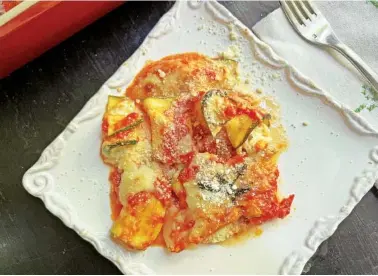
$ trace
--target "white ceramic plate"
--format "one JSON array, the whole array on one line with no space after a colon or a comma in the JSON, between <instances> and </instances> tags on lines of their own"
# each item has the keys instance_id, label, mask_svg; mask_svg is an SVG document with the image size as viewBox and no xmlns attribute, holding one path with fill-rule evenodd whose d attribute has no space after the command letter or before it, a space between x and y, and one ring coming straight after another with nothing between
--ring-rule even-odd
<instances>
[{"instance_id":1,"label":"white ceramic plate","mask_svg":"<svg viewBox=\"0 0 378 276\"><path fill-rule=\"evenodd\" d=\"M320 243L331 235L340 223L351 211L378 178L378 132L356 114L339 103L328 93L319 89L273 52L270 47L257 38L222 6L215 2L178 2L159 22L141 46L101 88L91 99L61 134L46 149L36 164L25 173L22 183L28 192L44 201L46 208L93 245L105 257L109 259L124 273L205 274L213 273L220 274L299 274ZM250 239L236 246L207 245L175 254L170 254L155 246L143 252L131 253L116 244L109 238L109 230L111 225L109 199L108 167L103 164L99 156L101 120L108 94L120 94L148 59L157 59L170 54L191 51L195 51L214 56L227 49L231 44L241 49L239 60L243 79L249 78L251 89L260 88L266 93L275 96L281 105L283 122L287 130L290 142L289 150L281 157L279 164L281 175L280 191L284 195L296 193L292 214L284 220L278 220L263 226L264 232L260 237ZM236 41L230 39L230 29L238 35ZM303 126L302 122L308 122L309 126Z\"/></svg>"}]
</instances>

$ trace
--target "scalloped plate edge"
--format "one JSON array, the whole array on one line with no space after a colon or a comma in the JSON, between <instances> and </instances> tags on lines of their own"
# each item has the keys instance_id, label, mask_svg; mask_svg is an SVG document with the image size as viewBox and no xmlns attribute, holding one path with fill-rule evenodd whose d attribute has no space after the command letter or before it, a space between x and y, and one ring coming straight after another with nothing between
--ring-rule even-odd
<instances>
[{"instance_id":1,"label":"scalloped plate edge","mask_svg":"<svg viewBox=\"0 0 378 276\"><path fill-rule=\"evenodd\" d=\"M34 173L51 168L55 165L59 158L60 151L69 137L76 131L81 123L99 116L103 110L97 105L100 101L105 100L106 95L113 93L117 94L115 87L128 84L132 80L125 77L125 68L122 64L120 67L90 99L65 129L43 152L38 160L24 175L22 180L24 188L32 195L41 199L50 212L61 219L66 226L72 229L95 247L98 252L111 261L123 272L129 274L152 274L153 272L143 264L132 262L127 254L123 251L112 252L105 248L105 241L101 241L99 237L91 235L77 223L76 218L72 218L72 213L62 212L62 208L70 210L68 205L61 206L65 202L58 194L54 194L48 186L49 181L41 179L33 185L40 188L36 190L27 179ZM329 102L345 116L355 129L369 135L378 137L378 132L374 129L360 116L336 101L331 95L317 87L312 81L305 77L283 59L276 55L270 46L260 40L222 5L214 1L200 2L188 2L190 8L195 9L204 3L208 11L219 21L224 24L231 22L246 32L255 49L256 55L261 59L279 70L284 68L297 88L306 93L315 94L322 97ZM325 218L321 218L316 221L305 242L306 253L292 252L285 260L280 269L280 274L300 274L309 258L314 254L319 245L333 234L342 220L346 218L361 199L370 189L378 178L378 169L374 170L366 170L352 188L351 195L347 203L341 208L339 213ZM152 44L153 40L165 35L168 31L167 27L174 17L178 17L179 6L183 3L179 1L161 18L140 46L125 63L134 64L134 68L138 67L139 59L147 46ZM378 163L378 145L371 150L370 158L373 162ZM163 22L165 27L160 27Z\"/></svg>"}]
</instances>

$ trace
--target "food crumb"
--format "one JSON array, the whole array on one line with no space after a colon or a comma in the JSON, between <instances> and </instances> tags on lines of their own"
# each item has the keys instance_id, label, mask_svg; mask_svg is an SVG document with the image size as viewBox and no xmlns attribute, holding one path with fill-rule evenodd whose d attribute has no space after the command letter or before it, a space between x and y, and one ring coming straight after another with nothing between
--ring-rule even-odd
<instances>
[{"instance_id":1,"label":"food crumb","mask_svg":"<svg viewBox=\"0 0 378 276\"><path fill-rule=\"evenodd\" d=\"M231 31L230 29L229 38L232 42L233 41L237 40L238 36L236 32L232 29Z\"/></svg>"},{"instance_id":2,"label":"food crumb","mask_svg":"<svg viewBox=\"0 0 378 276\"><path fill-rule=\"evenodd\" d=\"M228 59L232 59L236 58L240 56L241 49L236 45L232 45L225 50L227 51L220 52L219 55L221 58Z\"/></svg>"},{"instance_id":3,"label":"food crumb","mask_svg":"<svg viewBox=\"0 0 378 276\"><path fill-rule=\"evenodd\" d=\"M306 121L305 121L303 122L302 123L303 126L308 126L310 124Z\"/></svg>"},{"instance_id":4,"label":"food crumb","mask_svg":"<svg viewBox=\"0 0 378 276\"><path fill-rule=\"evenodd\" d=\"M257 94L261 94L264 92L259 88L257 88L256 91Z\"/></svg>"},{"instance_id":5,"label":"food crumb","mask_svg":"<svg viewBox=\"0 0 378 276\"><path fill-rule=\"evenodd\" d=\"M166 73L160 69L158 69L158 73L160 78L164 78L166 75Z\"/></svg>"}]
</instances>

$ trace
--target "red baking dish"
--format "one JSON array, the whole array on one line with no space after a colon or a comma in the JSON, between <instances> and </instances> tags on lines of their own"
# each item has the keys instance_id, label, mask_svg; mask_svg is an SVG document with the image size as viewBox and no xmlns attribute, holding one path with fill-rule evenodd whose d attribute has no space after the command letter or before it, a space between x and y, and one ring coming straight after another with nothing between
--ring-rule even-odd
<instances>
[{"instance_id":1,"label":"red baking dish","mask_svg":"<svg viewBox=\"0 0 378 276\"><path fill-rule=\"evenodd\" d=\"M6 13L0 15L0 78L4 78L18 68L35 58L94 21L123 3L123 1L24 1L17 4L12 3L7 3L3 1L1 9Z\"/></svg>"}]
</instances>

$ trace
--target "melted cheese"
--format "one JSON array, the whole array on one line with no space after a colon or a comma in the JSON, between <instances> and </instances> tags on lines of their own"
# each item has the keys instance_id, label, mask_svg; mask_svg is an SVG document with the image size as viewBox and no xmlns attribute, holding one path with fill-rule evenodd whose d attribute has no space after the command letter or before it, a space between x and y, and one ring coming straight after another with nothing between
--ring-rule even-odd
<instances>
[{"instance_id":1,"label":"melted cheese","mask_svg":"<svg viewBox=\"0 0 378 276\"><path fill-rule=\"evenodd\" d=\"M199 169L194 180L184 183L187 197L186 199L189 209L200 209L205 212L211 211L215 206L218 208L225 208L233 206L227 191L228 186L221 183L217 180L217 175L226 175L228 168L224 165L211 160L211 159L216 156L208 153L198 153L192 163L192 164L199 167ZM208 188L203 188L204 185Z\"/></svg>"},{"instance_id":2,"label":"melted cheese","mask_svg":"<svg viewBox=\"0 0 378 276\"><path fill-rule=\"evenodd\" d=\"M124 117L129 114L133 112L135 112L135 103L129 99L127 98L126 98L121 102L119 103L115 106L109 110L108 114L112 116L122 116Z\"/></svg>"},{"instance_id":3,"label":"melted cheese","mask_svg":"<svg viewBox=\"0 0 378 276\"><path fill-rule=\"evenodd\" d=\"M252 154L256 153L256 146L258 143L262 143L266 145L267 145L272 142L273 139L272 139L270 130L265 124L261 124L253 130L247 139L242 146L242 148L246 150L248 154Z\"/></svg>"},{"instance_id":4,"label":"melted cheese","mask_svg":"<svg viewBox=\"0 0 378 276\"><path fill-rule=\"evenodd\" d=\"M220 242L245 229L248 218L259 218L264 212L257 203L252 202L250 197L242 197L243 193L253 191L262 192L271 191L277 176L276 158L285 146L286 140L282 127L270 129L264 124L256 127L242 146L236 150L243 156L242 163L230 165L225 160L236 153L230 144L229 156L225 157L218 150L218 141L224 139L221 134L214 139L208 132L203 135L197 126L209 126L211 133L217 133L232 116L225 109L232 105L238 108L251 109L260 108L264 115L271 106L259 106L260 98L240 93L240 88L236 62L226 58L236 58L239 54L239 49L231 46L226 52L222 53L223 59L213 59L194 53L189 53L170 56L148 64L140 71L125 93L132 99L115 97L109 100L105 116L108 120L110 132L118 121L123 120L129 113L136 112L145 120L141 124L117 137L109 134L104 139L102 150L112 148L103 153L104 161L117 167L122 173L119 186L113 186L113 192L117 193L122 210L116 218L112 231L113 237L134 249L144 249L153 243L159 233L162 226L165 244L170 251L179 252L191 244ZM216 90L227 91L227 97L212 97L207 103L208 119L202 108L202 104L196 97L203 91ZM206 142L212 143L211 138L217 143L216 153L220 156L208 153L198 153L202 144L194 138L193 132ZM173 200L168 203L160 195L165 193L170 201L171 187L179 201ZM160 179L170 180L172 187L162 185ZM130 140L134 143L114 147L117 143ZM181 161L183 155L192 152L195 156L191 162L191 155L185 155L186 162ZM261 154L257 154L265 145L269 145ZM134 101L143 104L143 111ZM214 152L211 144L206 150ZM197 104L192 108L193 101Z\"/></svg>"},{"instance_id":5,"label":"melted cheese","mask_svg":"<svg viewBox=\"0 0 378 276\"><path fill-rule=\"evenodd\" d=\"M236 234L240 232L242 230L246 228L245 224L241 223L240 221L236 221L236 222L231 223L221 228L213 234L207 237L204 241L204 243L219 243L224 241L232 237Z\"/></svg>"},{"instance_id":6,"label":"melted cheese","mask_svg":"<svg viewBox=\"0 0 378 276\"><path fill-rule=\"evenodd\" d=\"M114 131L114 125L121 120L125 118L129 114L137 111L135 105L135 103L131 100L125 97L122 101L109 108L110 108L107 113L107 118L109 126L108 134L112 134Z\"/></svg>"},{"instance_id":7,"label":"melted cheese","mask_svg":"<svg viewBox=\"0 0 378 276\"><path fill-rule=\"evenodd\" d=\"M121 181L119 189L119 199L122 204L125 205L127 204L127 197L132 194L135 194L142 191L154 191L154 183L161 173L160 169L156 163L145 165L138 166L134 163L128 163L128 166L124 169L126 169L122 175Z\"/></svg>"},{"instance_id":8,"label":"melted cheese","mask_svg":"<svg viewBox=\"0 0 378 276\"><path fill-rule=\"evenodd\" d=\"M188 134L178 141L177 148L178 153L179 155L183 155L188 153L192 151L193 149L193 143L192 138L190 134Z\"/></svg>"},{"instance_id":9,"label":"melted cheese","mask_svg":"<svg viewBox=\"0 0 378 276\"><path fill-rule=\"evenodd\" d=\"M221 89L232 89L239 81L237 70L237 64L235 61L226 59L212 59L196 53L186 53L184 54L172 55L155 62L152 62L144 67L135 78L132 84L128 87L126 92L129 97L133 99L143 99L147 97L172 97L180 95L182 93L196 93L199 91L205 91L216 88ZM159 70L166 74L162 78Z\"/></svg>"}]
</instances>

